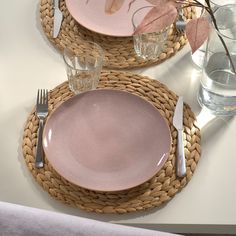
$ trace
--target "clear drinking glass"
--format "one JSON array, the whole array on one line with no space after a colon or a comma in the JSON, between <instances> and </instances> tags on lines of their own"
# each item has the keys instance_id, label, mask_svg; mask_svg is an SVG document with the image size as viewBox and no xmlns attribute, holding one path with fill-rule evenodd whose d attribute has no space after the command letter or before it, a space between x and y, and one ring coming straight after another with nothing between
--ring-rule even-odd
<instances>
[{"instance_id":1,"label":"clear drinking glass","mask_svg":"<svg viewBox=\"0 0 236 236\"><path fill-rule=\"evenodd\" d=\"M214 29L211 34L208 40L206 50L203 69L203 73L201 79L201 84L198 96L198 100L201 105L209 109L213 114L218 115L236 115L236 75L233 73L229 58L227 55L222 43L218 36L220 35L223 39L226 44L235 68L236 68L236 4L231 4L220 7L216 10L214 14L219 30Z\"/></svg>"},{"instance_id":2,"label":"clear drinking glass","mask_svg":"<svg viewBox=\"0 0 236 236\"><path fill-rule=\"evenodd\" d=\"M133 35L133 39L134 47L136 54L140 57L144 59L150 60L154 60L157 59L161 52L163 51L170 27L167 27L167 28L161 31L152 33L148 33ZM132 22L134 29L135 30L149 10L150 10L151 6L146 6L148 7L143 7L137 10L134 14L132 18Z\"/></svg>"},{"instance_id":3,"label":"clear drinking glass","mask_svg":"<svg viewBox=\"0 0 236 236\"><path fill-rule=\"evenodd\" d=\"M93 42L86 42L85 46L81 52L76 53L69 49L65 49L63 55L64 63L65 61L67 75L70 89L76 94L87 91L95 89L97 87L103 63L104 54L102 48L97 44Z\"/></svg>"},{"instance_id":4,"label":"clear drinking glass","mask_svg":"<svg viewBox=\"0 0 236 236\"><path fill-rule=\"evenodd\" d=\"M206 41L203 45L192 54L191 55L193 63L198 67L201 68L203 67L204 60L206 49ZM225 5L232 4L236 4L236 0L211 0L210 2L212 10L215 11L220 7ZM211 23L211 19L208 13L204 9L203 16L208 18Z\"/></svg>"}]
</instances>

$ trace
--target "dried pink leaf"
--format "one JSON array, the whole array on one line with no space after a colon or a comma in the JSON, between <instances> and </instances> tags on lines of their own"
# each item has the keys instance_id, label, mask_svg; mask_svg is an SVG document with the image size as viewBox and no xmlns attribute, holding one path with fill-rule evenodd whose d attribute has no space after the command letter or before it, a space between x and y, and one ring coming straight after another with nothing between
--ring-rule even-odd
<instances>
[{"instance_id":1,"label":"dried pink leaf","mask_svg":"<svg viewBox=\"0 0 236 236\"><path fill-rule=\"evenodd\" d=\"M210 25L208 19L204 17L200 17L189 21L186 25L186 35L188 39L189 43L193 53L205 42L209 35L210 29Z\"/></svg>"},{"instance_id":2,"label":"dried pink leaf","mask_svg":"<svg viewBox=\"0 0 236 236\"><path fill-rule=\"evenodd\" d=\"M154 7L150 10L136 29L134 33L135 34L147 33L158 32L164 29L172 24L175 20L177 15L177 11L175 7L171 4L167 3L162 5Z\"/></svg>"},{"instance_id":3,"label":"dried pink leaf","mask_svg":"<svg viewBox=\"0 0 236 236\"><path fill-rule=\"evenodd\" d=\"M105 5L105 12L108 14L112 14L118 11L122 6L124 2L124 0L106 0Z\"/></svg>"}]
</instances>

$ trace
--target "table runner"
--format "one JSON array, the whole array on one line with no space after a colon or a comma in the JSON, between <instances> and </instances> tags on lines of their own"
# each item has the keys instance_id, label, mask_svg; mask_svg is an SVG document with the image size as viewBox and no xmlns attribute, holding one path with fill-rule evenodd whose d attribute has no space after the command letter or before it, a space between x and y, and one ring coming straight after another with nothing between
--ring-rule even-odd
<instances>
[{"instance_id":1,"label":"table runner","mask_svg":"<svg viewBox=\"0 0 236 236\"><path fill-rule=\"evenodd\" d=\"M177 133L172 123L175 106L178 98L176 94L169 90L166 86L155 80L152 80L148 77L127 72L109 71L102 71L98 88L106 88L123 90L139 96L151 103L156 107L167 121L169 125L172 138L172 144L168 159L161 170L152 178L148 181L136 187L127 190L116 192L101 192L89 190L75 185L67 181L55 171L46 158L46 162L44 168L40 169L36 169L34 165L35 158L38 124L38 120L35 113L35 107L29 115L24 130L22 147L24 159L29 170L40 185L54 198L64 203L90 212L105 213L125 213L139 211L161 206L166 203L190 181L193 175L200 157L201 150L200 143L200 131L197 126L195 116L188 105L184 103L184 138L187 175L182 178L178 178L175 173L176 153ZM64 82L49 92L49 114L62 103L74 95L69 89L68 82Z\"/></svg>"}]
</instances>

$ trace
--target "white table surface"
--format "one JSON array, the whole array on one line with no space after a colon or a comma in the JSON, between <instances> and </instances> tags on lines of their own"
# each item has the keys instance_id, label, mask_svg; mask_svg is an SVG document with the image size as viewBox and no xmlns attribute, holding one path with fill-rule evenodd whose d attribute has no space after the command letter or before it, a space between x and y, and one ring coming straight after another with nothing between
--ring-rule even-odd
<instances>
[{"instance_id":1,"label":"white table surface","mask_svg":"<svg viewBox=\"0 0 236 236\"><path fill-rule=\"evenodd\" d=\"M195 173L188 185L167 204L161 208L133 214L121 215L104 215L89 213L70 207L66 206L50 197L35 181L26 167L21 150L23 129L28 115L35 103L37 88L44 88L51 89L67 79L63 62L60 54L50 43L45 36L40 25L39 12L39 1L19 0L1 1L0 28L0 156L1 160L0 171L0 201L4 201L44 209L105 221L172 232L189 233L199 232L218 233L236 233L236 189L235 185L236 177L236 147L235 143L236 131L236 117L216 118L201 109L196 100L199 83L200 73L192 64L190 54L189 46L185 46L177 55L159 65L149 68L145 68L135 71L161 81L177 94L184 96L184 101L189 104L199 120L199 124L202 129L202 156Z\"/></svg>"}]
</instances>

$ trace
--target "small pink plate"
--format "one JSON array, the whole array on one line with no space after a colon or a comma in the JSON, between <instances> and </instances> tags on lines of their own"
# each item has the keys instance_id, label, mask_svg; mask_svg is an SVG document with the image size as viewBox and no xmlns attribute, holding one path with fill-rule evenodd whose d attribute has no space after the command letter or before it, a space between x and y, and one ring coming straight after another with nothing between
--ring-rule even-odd
<instances>
[{"instance_id":1,"label":"small pink plate","mask_svg":"<svg viewBox=\"0 0 236 236\"><path fill-rule=\"evenodd\" d=\"M51 164L59 174L69 181L77 185L88 189L100 191L113 191L124 190L141 184L153 177L162 167L167 159L171 144L171 137L169 128L166 121L155 107L143 99L130 93L117 90L101 89L83 93L75 96L65 102L54 111L48 119L44 129L43 140L44 151L48 159Z\"/></svg>"},{"instance_id":2,"label":"small pink plate","mask_svg":"<svg viewBox=\"0 0 236 236\"><path fill-rule=\"evenodd\" d=\"M126 0L120 9L116 12L111 15L105 14L105 4L106 0L89 0L87 4L87 0L65 0L67 8L70 13L77 22L86 28L92 31L102 34L112 36L121 37L125 37L133 35L134 29L132 23L132 16L135 11L140 8L146 6L150 6L150 3L144 0L138 0L134 2L131 6L130 10L128 10L130 1ZM147 8L147 12L151 9Z\"/></svg>"}]
</instances>

